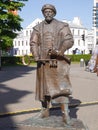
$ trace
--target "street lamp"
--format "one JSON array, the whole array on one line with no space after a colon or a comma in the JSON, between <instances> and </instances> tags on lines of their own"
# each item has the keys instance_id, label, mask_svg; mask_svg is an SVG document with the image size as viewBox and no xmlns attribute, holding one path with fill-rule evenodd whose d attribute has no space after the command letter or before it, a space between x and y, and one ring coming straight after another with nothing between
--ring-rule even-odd
<instances>
[{"instance_id":1,"label":"street lamp","mask_svg":"<svg viewBox=\"0 0 98 130\"><path fill-rule=\"evenodd\" d=\"M2 50L1 46L2 47L1 45L3 41L4 40L0 40L0 71L1 69L1 60Z\"/></svg>"}]
</instances>

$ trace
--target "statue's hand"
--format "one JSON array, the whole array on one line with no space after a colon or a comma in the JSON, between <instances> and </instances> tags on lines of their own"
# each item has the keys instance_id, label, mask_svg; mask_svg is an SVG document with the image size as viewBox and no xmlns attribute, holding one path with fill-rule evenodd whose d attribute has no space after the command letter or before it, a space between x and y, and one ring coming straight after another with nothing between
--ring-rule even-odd
<instances>
[{"instance_id":1,"label":"statue's hand","mask_svg":"<svg viewBox=\"0 0 98 130\"><path fill-rule=\"evenodd\" d=\"M57 54L57 56L62 56L63 55L61 51L56 50Z\"/></svg>"},{"instance_id":2,"label":"statue's hand","mask_svg":"<svg viewBox=\"0 0 98 130\"><path fill-rule=\"evenodd\" d=\"M37 63L39 59L39 57L36 57L34 59Z\"/></svg>"},{"instance_id":3,"label":"statue's hand","mask_svg":"<svg viewBox=\"0 0 98 130\"><path fill-rule=\"evenodd\" d=\"M58 56L61 52L57 50L55 50L49 49L48 54L51 56Z\"/></svg>"}]
</instances>

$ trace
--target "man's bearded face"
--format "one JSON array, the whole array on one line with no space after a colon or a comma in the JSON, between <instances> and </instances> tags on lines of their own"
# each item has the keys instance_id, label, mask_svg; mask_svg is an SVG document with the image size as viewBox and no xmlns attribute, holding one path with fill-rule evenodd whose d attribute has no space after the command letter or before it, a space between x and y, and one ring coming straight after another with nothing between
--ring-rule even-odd
<instances>
[{"instance_id":1,"label":"man's bearded face","mask_svg":"<svg viewBox=\"0 0 98 130\"><path fill-rule=\"evenodd\" d=\"M53 10L49 9L45 9L44 11L44 15L45 19L47 22L51 22L55 14L54 14Z\"/></svg>"}]
</instances>

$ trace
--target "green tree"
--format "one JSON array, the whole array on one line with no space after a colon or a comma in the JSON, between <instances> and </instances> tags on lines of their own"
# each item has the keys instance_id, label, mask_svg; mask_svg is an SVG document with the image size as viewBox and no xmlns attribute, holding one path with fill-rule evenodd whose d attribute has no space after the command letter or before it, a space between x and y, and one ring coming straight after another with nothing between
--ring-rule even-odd
<instances>
[{"instance_id":1,"label":"green tree","mask_svg":"<svg viewBox=\"0 0 98 130\"><path fill-rule=\"evenodd\" d=\"M12 47L13 43L13 39L17 36L17 32L21 30L22 29L21 24L21 22L24 20L17 14L15 14L15 11L21 11L22 8L25 4L19 1L11 0L0 0L0 45L3 51L4 50L5 50L11 47Z\"/></svg>"}]
</instances>

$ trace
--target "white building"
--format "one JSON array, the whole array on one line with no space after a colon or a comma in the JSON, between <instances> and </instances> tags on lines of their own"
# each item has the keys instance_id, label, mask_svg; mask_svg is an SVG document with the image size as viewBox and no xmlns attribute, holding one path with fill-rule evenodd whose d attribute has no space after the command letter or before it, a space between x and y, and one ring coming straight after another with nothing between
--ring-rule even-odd
<instances>
[{"instance_id":1,"label":"white building","mask_svg":"<svg viewBox=\"0 0 98 130\"><path fill-rule=\"evenodd\" d=\"M93 40L94 34L93 30L89 30L82 25L81 21L78 17L74 17L73 21L69 21L63 20L61 21L69 23L70 28L74 38L74 46L72 48L65 52L67 54L73 54L73 52L77 47L81 53L86 54L90 53L90 52L93 48L93 44L94 38ZM19 33L17 37L13 40L13 55L18 56L27 55L25 54L30 55L30 48L29 43L31 34L33 30L33 27L42 21L41 19L37 18L37 19L33 21L33 22L20 32ZM85 40L82 40L81 36L83 35L84 33L84 36Z\"/></svg>"},{"instance_id":2,"label":"white building","mask_svg":"<svg viewBox=\"0 0 98 130\"><path fill-rule=\"evenodd\" d=\"M94 36L94 45L95 47L97 40L98 42L98 0L94 0L93 13L93 22Z\"/></svg>"},{"instance_id":3,"label":"white building","mask_svg":"<svg viewBox=\"0 0 98 130\"><path fill-rule=\"evenodd\" d=\"M93 45L94 41L93 43L94 39L94 32L91 28L90 30L86 28L83 26L81 21L80 18L76 17L74 17L73 21L69 22L69 25L74 38L74 45L70 50L70 54L72 50L73 51L76 47L77 48L79 49L81 53L86 54L90 53L93 48ZM84 35L84 40L82 39L82 35Z\"/></svg>"}]
</instances>

